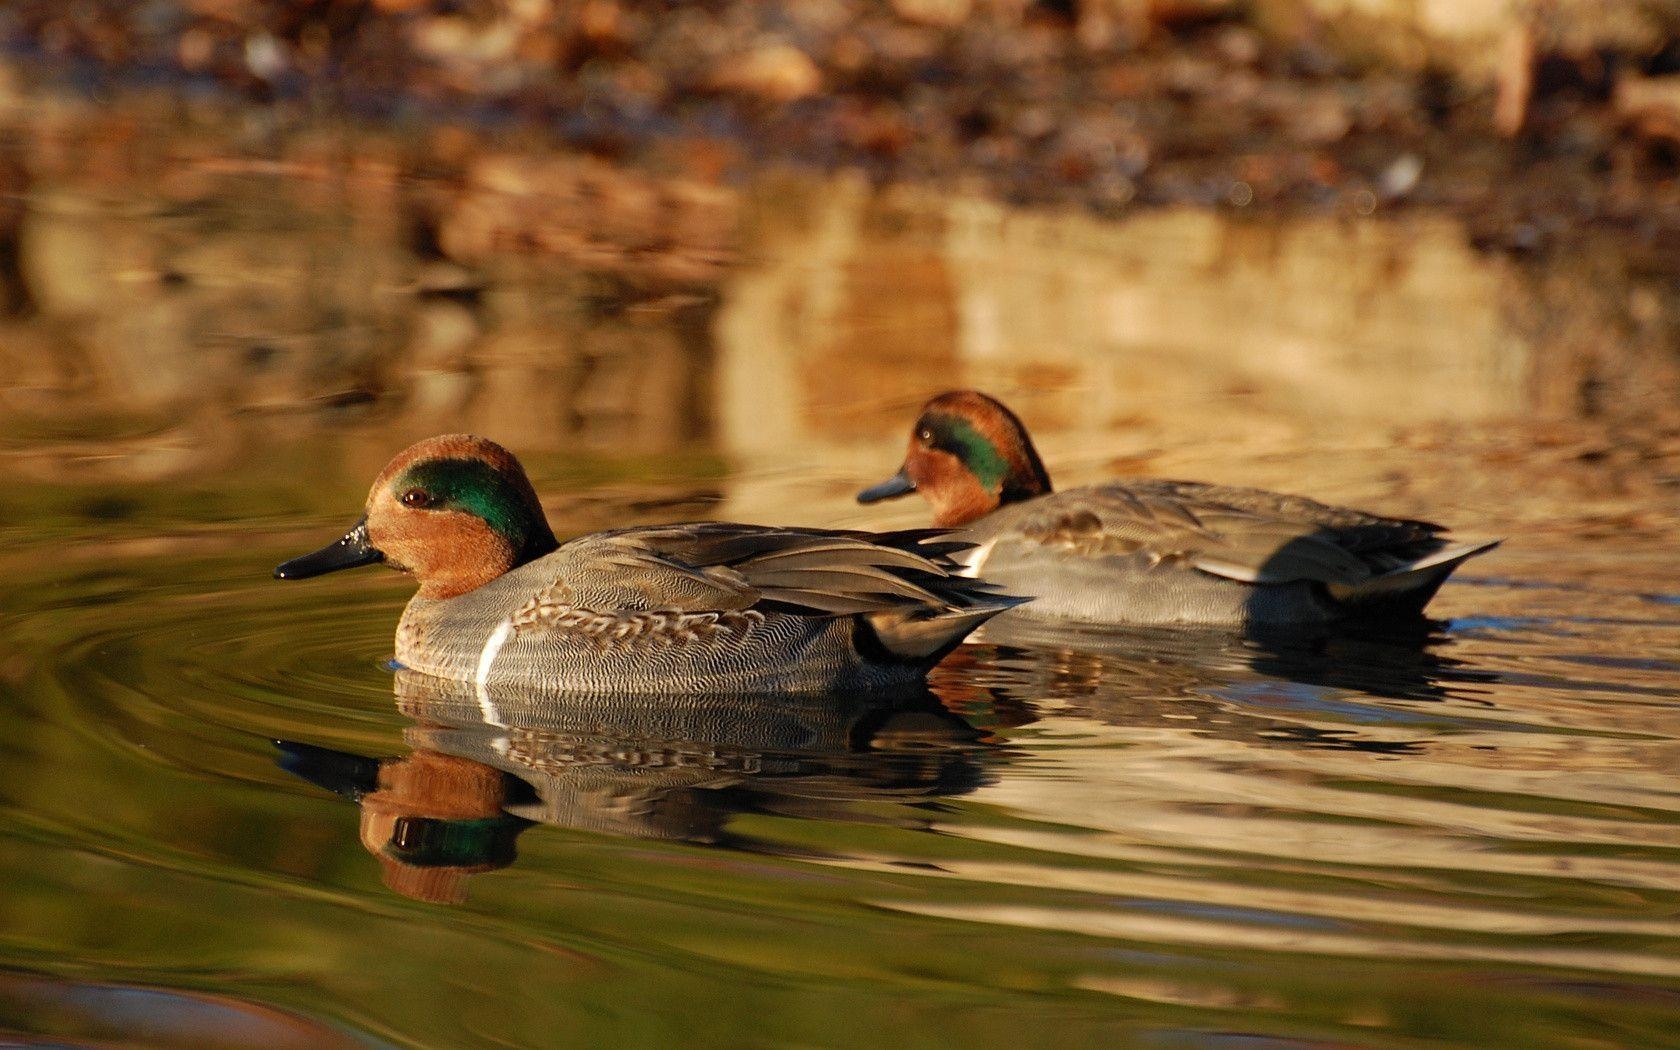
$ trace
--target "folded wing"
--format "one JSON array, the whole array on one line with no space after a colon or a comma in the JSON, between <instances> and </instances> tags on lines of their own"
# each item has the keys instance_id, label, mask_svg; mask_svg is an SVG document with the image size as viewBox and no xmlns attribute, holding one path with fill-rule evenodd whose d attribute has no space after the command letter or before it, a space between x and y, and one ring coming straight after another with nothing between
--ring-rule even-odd
<instances>
[{"instance_id":1,"label":"folded wing","mask_svg":"<svg viewBox=\"0 0 1680 1050\"><path fill-rule=\"evenodd\" d=\"M895 610L965 608L989 597L988 587L960 576L949 555L967 546L941 533L924 530L881 534L766 527L723 523L693 523L675 526L638 528L590 535L563 545L558 556L554 599L575 606L599 610L727 611L754 608L815 615L869 614Z\"/></svg>"},{"instance_id":2,"label":"folded wing","mask_svg":"<svg viewBox=\"0 0 1680 1050\"><path fill-rule=\"evenodd\" d=\"M1066 546L1086 556L1144 556L1156 561L1181 563L1215 575L1253 584L1274 584L1305 580L1347 589L1426 560L1447 546L1442 527L1426 521L1382 517L1347 508L1334 507L1302 497L1246 488L1175 481L1142 480L1078 489L1024 506L1031 509L1009 523L1009 531L1034 542Z\"/></svg>"}]
</instances>

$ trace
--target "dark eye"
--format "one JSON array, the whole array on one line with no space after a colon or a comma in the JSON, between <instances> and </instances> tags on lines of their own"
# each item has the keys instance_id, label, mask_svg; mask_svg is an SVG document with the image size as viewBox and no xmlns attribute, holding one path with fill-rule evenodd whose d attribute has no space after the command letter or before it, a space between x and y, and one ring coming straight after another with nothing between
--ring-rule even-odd
<instances>
[{"instance_id":1,"label":"dark eye","mask_svg":"<svg viewBox=\"0 0 1680 1050\"><path fill-rule=\"evenodd\" d=\"M433 501L432 496L423 490L418 488L408 490L401 495L400 502L407 507L418 509L423 509L429 506Z\"/></svg>"},{"instance_id":2,"label":"dark eye","mask_svg":"<svg viewBox=\"0 0 1680 1050\"><path fill-rule=\"evenodd\" d=\"M924 444L932 444L934 438L934 434L930 428L924 427L918 430L916 436L919 441Z\"/></svg>"}]
</instances>

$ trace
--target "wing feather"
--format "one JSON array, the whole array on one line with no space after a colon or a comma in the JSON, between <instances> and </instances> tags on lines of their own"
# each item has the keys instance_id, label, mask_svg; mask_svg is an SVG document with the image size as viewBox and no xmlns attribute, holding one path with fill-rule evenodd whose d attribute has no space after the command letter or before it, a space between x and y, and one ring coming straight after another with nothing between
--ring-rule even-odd
<instances>
[{"instance_id":1,"label":"wing feather","mask_svg":"<svg viewBox=\"0 0 1680 1050\"><path fill-rule=\"evenodd\" d=\"M985 586L958 576L950 556L971 546L944 533L924 530L876 535L861 533L709 523L641 528L589 535L562 546L557 566L567 602L591 609L659 609L696 612L744 609L763 602L824 615L884 612L899 609L964 607L987 595Z\"/></svg>"},{"instance_id":2,"label":"wing feather","mask_svg":"<svg viewBox=\"0 0 1680 1050\"><path fill-rule=\"evenodd\" d=\"M1185 563L1209 573L1245 582L1269 584L1305 580L1350 587L1441 547L1441 527L1425 521L1386 518L1301 497L1241 487L1146 479L1070 490L1022 505L1020 513L998 512L998 524L973 530L980 541L1022 541L1067 547L1087 557L1136 557Z\"/></svg>"}]
</instances>

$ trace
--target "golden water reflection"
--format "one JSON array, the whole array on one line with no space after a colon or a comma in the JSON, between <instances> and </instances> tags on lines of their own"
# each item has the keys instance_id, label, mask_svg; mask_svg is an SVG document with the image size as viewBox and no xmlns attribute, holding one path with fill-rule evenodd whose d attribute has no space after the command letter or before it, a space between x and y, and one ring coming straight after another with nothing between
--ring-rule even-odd
<instances>
[{"instance_id":1,"label":"golden water reflection","mask_svg":"<svg viewBox=\"0 0 1680 1050\"><path fill-rule=\"evenodd\" d=\"M1565 514L1628 517L1648 529L1675 506L1678 297L1663 274L1638 271L1610 242L1538 261L1483 252L1460 222L1419 207L1390 215L1249 219L1237 211L1155 210L1112 221L1074 212L1015 210L966 194L875 187L857 177L774 176L730 186L694 173L660 175L529 145L492 149L446 131L413 140L318 127L229 151L227 117L138 104L108 112L40 99L28 121L10 128L3 175L18 204L0 218L10 314L0 326L0 416L12 465L44 481L167 480L220 475L271 443L309 443L349 477L415 437L455 428L487 433L525 454L726 455L732 477L724 510L740 517L870 522L847 506L846 487L891 463L912 406L937 389L978 385L1007 399L1029 420L1057 474L1073 481L1119 472L1237 480L1448 518L1473 532L1502 531Z\"/></svg>"}]
</instances>

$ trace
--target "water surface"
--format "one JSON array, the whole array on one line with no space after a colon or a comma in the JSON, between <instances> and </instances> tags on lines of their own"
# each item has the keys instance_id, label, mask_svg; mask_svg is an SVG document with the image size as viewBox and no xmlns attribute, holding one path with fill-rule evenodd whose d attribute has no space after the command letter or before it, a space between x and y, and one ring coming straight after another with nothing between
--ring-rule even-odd
<instances>
[{"instance_id":1,"label":"water surface","mask_svg":"<svg viewBox=\"0 0 1680 1050\"><path fill-rule=\"evenodd\" d=\"M1663 372L1611 369L1572 334L1613 308L1667 317L1648 282L1588 283L1477 254L1464 231L1431 218L1259 225L1209 213L1159 213L1115 224L824 180L697 188L549 156L545 186L593 187L533 245L467 240L462 215L543 203L479 171L439 215L412 212L434 187L379 164L230 163L185 130L161 157L63 145L106 117L60 114L59 154L34 160L21 266L30 296L4 323L10 372L1 450L14 481L0 510L0 884L0 1031L46 1040L165 1045L520 1045L1353 1047L1680 1045L1680 557L1674 553L1676 432L1659 418L1590 410L1582 390L1636 407ZM340 534L384 458L421 433L477 428L525 455L560 533L704 515L847 526L915 523L920 507L855 508L848 494L893 468L916 401L958 383L992 388L1032 421L1052 471L1069 483L1124 472L1279 486L1508 538L1443 589L1423 630L1255 640L1164 632L997 632L946 661L923 698L707 699L635 704L517 694L467 698L395 675L384 665L407 584L382 569L280 585L270 567ZM414 240L413 223L458 237Z\"/></svg>"}]
</instances>

